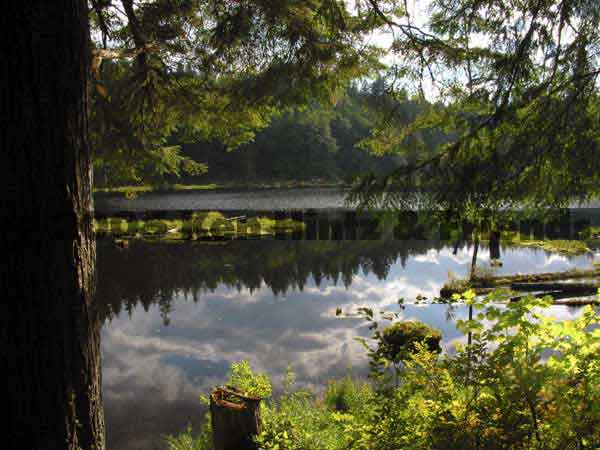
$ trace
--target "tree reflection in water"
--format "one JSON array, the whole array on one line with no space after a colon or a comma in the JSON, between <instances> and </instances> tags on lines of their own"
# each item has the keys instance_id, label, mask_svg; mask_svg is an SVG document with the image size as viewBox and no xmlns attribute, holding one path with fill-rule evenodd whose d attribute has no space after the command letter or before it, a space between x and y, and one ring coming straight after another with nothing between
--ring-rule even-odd
<instances>
[{"instance_id":1,"label":"tree reflection in water","mask_svg":"<svg viewBox=\"0 0 600 450\"><path fill-rule=\"evenodd\" d=\"M411 240L384 240L360 241L283 241L279 240L171 243L132 241L128 248L122 249L109 242L98 242L98 285L96 295L96 305L101 319L108 319L117 315L124 310L130 312L140 303L147 311L153 303L160 305L164 321L168 322L171 305L176 293L181 293L195 301L204 293L213 291L220 285L240 290L246 288L251 292L267 285L275 295L283 295L290 290L302 290L310 277L318 287L324 279L343 284L347 289L351 284L354 276L361 271L365 274L373 273L380 281L386 278L392 265L398 261L404 266L409 257L424 254L433 249L440 250L448 245L440 241Z\"/></svg>"}]
</instances>

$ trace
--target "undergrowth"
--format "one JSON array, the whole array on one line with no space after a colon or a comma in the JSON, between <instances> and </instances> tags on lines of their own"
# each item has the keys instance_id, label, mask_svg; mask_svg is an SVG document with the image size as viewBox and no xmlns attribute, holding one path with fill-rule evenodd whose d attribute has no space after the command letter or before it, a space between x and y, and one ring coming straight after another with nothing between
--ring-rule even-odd
<instances>
[{"instance_id":1,"label":"undergrowth","mask_svg":"<svg viewBox=\"0 0 600 450\"><path fill-rule=\"evenodd\" d=\"M553 299L528 297L518 302L507 303L503 293L495 293L480 300L470 291L457 297L475 309L473 320L457 321L458 330L471 336L472 345L457 345L455 352L438 354L426 341L414 342L400 361L386 360L386 351L369 351L373 369L369 382L348 377L330 382L322 396L306 390L294 390L291 382L286 383L286 392L280 398L263 401L263 432L256 438L259 448L267 450L439 450L455 449L474 450L589 450L600 448L600 311L589 306L584 308L577 319L559 321L544 314ZM169 450L212 450L209 422L195 437L190 430L167 441ZM381 376L384 371L396 371L394 378ZM375 335L374 346L380 342ZM249 371L247 377L257 377Z\"/></svg>"}]
</instances>

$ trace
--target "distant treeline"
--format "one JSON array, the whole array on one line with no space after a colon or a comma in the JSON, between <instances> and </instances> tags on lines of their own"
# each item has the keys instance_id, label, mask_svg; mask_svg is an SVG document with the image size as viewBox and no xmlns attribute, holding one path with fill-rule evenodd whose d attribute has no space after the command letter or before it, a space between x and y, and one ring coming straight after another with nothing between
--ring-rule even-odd
<instances>
[{"instance_id":1,"label":"distant treeline","mask_svg":"<svg viewBox=\"0 0 600 450\"><path fill-rule=\"evenodd\" d=\"M184 177L184 182L227 182L233 180L252 182L262 181L315 180L351 182L355 177L369 173L382 174L401 163L416 157L416 152L401 155L376 156L359 147L359 143L370 135L382 119L381 115L390 109L390 103L394 103L393 118L400 121L399 125L411 123L422 108L419 103L407 100L397 101L387 98L382 81L368 85L353 85L347 91L347 95L334 106L312 105L302 110L285 111L273 119L268 127L257 134L254 140L232 151L225 151L223 144L216 142L204 142L183 145L182 154L209 165L208 173L198 177ZM430 132L419 137L431 152L444 137L440 132ZM384 108L380 108L382 102L388 103Z\"/></svg>"},{"instance_id":2,"label":"distant treeline","mask_svg":"<svg viewBox=\"0 0 600 450\"><path fill-rule=\"evenodd\" d=\"M169 140L169 145L181 146L181 155L208 166L208 173L196 175L181 173L179 177L165 173L162 181L166 184L179 183L187 184L232 183L236 184L290 181L305 181L349 183L359 176L371 173L381 175L408 161L424 157L423 151L433 153L436 146L445 140L444 134L437 130L429 130L416 136L414 145L402 153L380 156L361 148L360 143L371 136L383 124L389 125L390 120L399 129L414 121L415 117L428 105L417 101L388 95L384 82L380 80L372 83L352 84L347 90L345 96L332 106L315 103L301 109L285 110L276 115L265 128L258 132L254 139L232 150L219 140L189 142L175 134ZM102 173L102 167L97 167L97 179L99 187L111 177L110 173Z\"/></svg>"}]
</instances>

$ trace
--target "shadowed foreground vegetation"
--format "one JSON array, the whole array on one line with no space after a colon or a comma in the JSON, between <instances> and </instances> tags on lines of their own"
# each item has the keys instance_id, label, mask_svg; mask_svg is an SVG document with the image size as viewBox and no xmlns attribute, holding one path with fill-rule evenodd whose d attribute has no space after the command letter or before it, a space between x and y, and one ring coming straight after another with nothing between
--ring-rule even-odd
<instances>
[{"instance_id":1,"label":"shadowed foreground vegetation","mask_svg":"<svg viewBox=\"0 0 600 450\"><path fill-rule=\"evenodd\" d=\"M508 450L574 450L595 449L600 446L600 364L596 356L600 350L600 313L588 305L576 320L559 321L539 313L551 304L551 299L538 299L531 296L501 308L491 304L507 299L500 293L494 293L481 301L470 291L462 298L477 311L472 321L458 321L459 329L473 338L470 345L458 346L455 353L440 355L423 341L414 343L399 361L386 359L388 352L370 348L371 380L367 382L350 378L330 382L323 394L292 388L294 374L288 373L285 392L279 399L266 399L262 406L264 429L256 439L260 448L272 450L384 450L399 449L422 450L471 449ZM190 429L184 434L167 438L169 450L212 450L209 416L197 435ZM269 395L264 375L254 375L246 363L234 364L229 382L250 393L256 388ZM375 345L386 334L375 331Z\"/></svg>"}]
</instances>

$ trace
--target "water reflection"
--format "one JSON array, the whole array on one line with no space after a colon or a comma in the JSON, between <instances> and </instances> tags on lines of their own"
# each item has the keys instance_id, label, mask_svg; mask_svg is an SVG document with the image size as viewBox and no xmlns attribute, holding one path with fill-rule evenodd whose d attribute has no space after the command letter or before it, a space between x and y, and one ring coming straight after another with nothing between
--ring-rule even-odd
<instances>
[{"instance_id":1,"label":"water reflection","mask_svg":"<svg viewBox=\"0 0 600 450\"><path fill-rule=\"evenodd\" d=\"M247 358L257 369L271 373L277 386L287 366L292 365L302 385L321 386L328 378L345 375L350 368L359 375L367 372L364 351L353 338L370 334L365 323L359 319L334 317L337 306L348 312L360 306L398 311L397 298L413 299L418 293L430 297L437 295L450 270L458 276L466 275L470 261L470 250L466 245L453 254L453 248L436 241L330 241L251 241L169 244L133 242L128 250L104 243L99 244L97 306L106 323L103 330L104 389L109 449L162 448L161 434L180 431L189 422L198 424L202 418L202 411L197 400L198 393L223 380L230 362ZM540 272L590 266L590 257L569 258L540 251L502 248L503 273ZM403 318L421 320L442 330L446 349L462 338L447 317L466 318L467 311L459 306L450 311L446 305L410 306L400 313ZM482 263L489 261L489 250L483 247L478 254ZM575 313L566 308L556 308L555 315L568 316Z\"/></svg>"},{"instance_id":2,"label":"water reflection","mask_svg":"<svg viewBox=\"0 0 600 450\"><path fill-rule=\"evenodd\" d=\"M345 201L349 190L340 188L313 187L307 188L242 189L226 189L202 191L158 192L142 194L133 199L129 199L122 194L95 194L95 210L110 213L123 211L190 210L250 211L296 210L309 209L345 209L349 206ZM571 208L600 208L600 202L596 201L586 204L572 204Z\"/></svg>"},{"instance_id":3,"label":"water reflection","mask_svg":"<svg viewBox=\"0 0 600 450\"><path fill-rule=\"evenodd\" d=\"M321 209L341 209L347 206L345 203L346 191L338 188L281 188L283 189L226 190L204 191L159 192L140 195L133 200L127 199L123 194L101 195L96 195L95 199L96 209L105 212L191 209L196 210L218 210L222 211L235 210L282 210L316 208Z\"/></svg>"}]
</instances>

